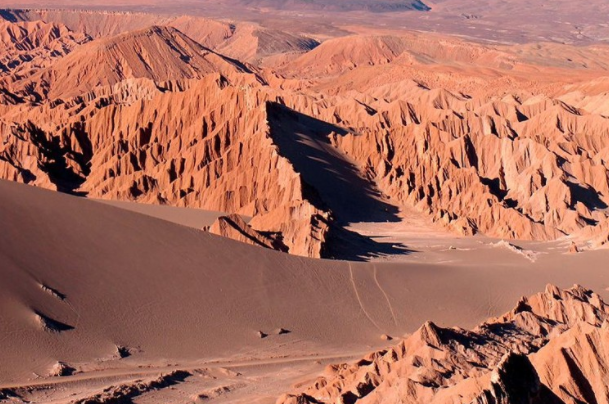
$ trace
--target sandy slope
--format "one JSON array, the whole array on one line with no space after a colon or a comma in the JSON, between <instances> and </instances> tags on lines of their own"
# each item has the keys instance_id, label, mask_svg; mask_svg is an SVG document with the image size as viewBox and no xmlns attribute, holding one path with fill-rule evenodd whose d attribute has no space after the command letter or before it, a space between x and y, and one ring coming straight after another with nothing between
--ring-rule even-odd
<instances>
[{"instance_id":1,"label":"sandy slope","mask_svg":"<svg viewBox=\"0 0 609 404\"><path fill-rule=\"evenodd\" d=\"M0 182L0 253L2 280L0 295L2 359L13 366L1 368L0 380L5 384L23 384L48 374L57 360L95 376L95 369L128 369L137 366L166 366L177 361L183 367L206 363L213 359L222 361L273 360L307 355L347 355L379 346L381 333L400 336L430 319L444 325L470 326L491 315L507 311L521 295L541 290L548 281L563 286L579 282L603 293L609 284L600 264L608 255L602 251L571 255L560 253L544 254L534 264L508 249L495 249L487 256L465 251L448 251L461 259L450 265L398 264L358 264L304 259L244 245L182 226L86 200L7 182ZM126 359L117 359L117 344L131 349L134 355ZM46 320L46 324L65 331L51 332L42 327L36 312ZM274 335L273 330L282 328L292 331L288 334ZM257 330L272 335L260 340Z\"/></svg>"}]
</instances>

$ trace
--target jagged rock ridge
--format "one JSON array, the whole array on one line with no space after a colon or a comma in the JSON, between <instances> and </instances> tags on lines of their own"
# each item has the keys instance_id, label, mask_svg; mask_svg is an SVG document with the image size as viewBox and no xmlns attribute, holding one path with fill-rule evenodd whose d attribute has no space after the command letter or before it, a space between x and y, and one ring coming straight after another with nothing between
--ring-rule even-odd
<instances>
[{"instance_id":1,"label":"jagged rock ridge","mask_svg":"<svg viewBox=\"0 0 609 404\"><path fill-rule=\"evenodd\" d=\"M607 368L609 357L604 347L609 339L608 317L609 307L598 295L580 286L563 290L549 285L543 293L521 299L513 310L500 317L488 320L472 331L456 328L442 328L430 322L423 325L419 330L390 349L372 353L356 363L329 366L324 374L302 392L282 396L277 403L443 403L456 402L479 403L558 403L605 402L607 395Z\"/></svg>"}]
</instances>

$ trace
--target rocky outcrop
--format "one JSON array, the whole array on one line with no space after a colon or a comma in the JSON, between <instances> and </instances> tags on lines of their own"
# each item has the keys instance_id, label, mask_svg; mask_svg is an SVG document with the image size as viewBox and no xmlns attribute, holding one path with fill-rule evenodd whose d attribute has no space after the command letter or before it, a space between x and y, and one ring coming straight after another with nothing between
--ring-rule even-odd
<instances>
[{"instance_id":1,"label":"rocky outcrop","mask_svg":"<svg viewBox=\"0 0 609 404\"><path fill-rule=\"evenodd\" d=\"M61 23L46 23L39 21L10 23L0 19L0 49L2 50L0 58L0 112L8 106L24 103L24 96L35 101L39 100L35 94L28 94L23 92L19 95L20 84L21 80L27 80L32 76L61 60L76 49L90 41L90 37L85 34L71 31Z\"/></svg>"},{"instance_id":2,"label":"rocky outcrop","mask_svg":"<svg viewBox=\"0 0 609 404\"><path fill-rule=\"evenodd\" d=\"M49 65L68 54L80 45L90 41L90 37L84 34L70 31L65 25L56 23L30 22L11 23L1 20L0 25L0 46L2 53L0 60L0 77L12 74L18 77L28 76L31 72Z\"/></svg>"},{"instance_id":3,"label":"rocky outcrop","mask_svg":"<svg viewBox=\"0 0 609 404\"><path fill-rule=\"evenodd\" d=\"M212 225L204 230L214 234L252 245L287 252L288 248L278 239L274 239L271 235L266 235L259 232L254 229L245 222L241 216L234 214L226 216L220 216Z\"/></svg>"},{"instance_id":4,"label":"rocky outcrop","mask_svg":"<svg viewBox=\"0 0 609 404\"><path fill-rule=\"evenodd\" d=\"M324 374L302 392L281 397L277 403L394 403L447 403L451 402L486 403L554 403L603 402L606 398L606 371L609 360L604 348L609 334L606 327L609 308L598 295L579 286L564 290L549 285L544 292L529 298L523 298L514 310L502 316L488 321L471 331L455 328L447 329L428 322L412 335L390 349L372 353L356 363L329 366Z\"/></svg>"}]
</instances>

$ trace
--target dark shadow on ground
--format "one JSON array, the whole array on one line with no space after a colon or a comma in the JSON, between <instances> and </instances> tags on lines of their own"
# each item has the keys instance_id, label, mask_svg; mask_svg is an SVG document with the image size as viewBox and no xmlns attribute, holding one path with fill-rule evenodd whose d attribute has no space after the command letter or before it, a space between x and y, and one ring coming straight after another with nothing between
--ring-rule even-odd
<instances>
[{"instance_id":1,"label":"dark shadow on ground","mask_svg":"<svg viewBox=\"0 0 609 404\"><path fill-rule=\"evenodd\" d=\"M330 143L329 137L333 134L343 136L349 133L344 129L293 110L281 104L269 102L267 108L271 136L278 149L279 154L288 159L296 171L301 174L305 197L319 209L331 212L330 231L323 256L327 258L357 261L367 261L371 258L387 255L404 255L414 252L402 244L380 241L374 238L361 235L345 228L349 223L368 222L377 223L401 221L397 207L383 201L382 196L374 182L365 177L353 163Z\"/></svg>"},{"instance_id":2,"label":"dark shadow on ground","mask_svg":"<svg viewBox=\"0 0 609 404\"><path fill-rule=\"evenodd\" d=\"M386 242L380 241L376 238L368 237L344 228L336 224L332 224L329 234L324 253L325 258L353 261L370 261L370 259L376 258L388 255L408 255L417 252L399 243Z\"/></svg>"},{"instance_id":3,"label":"dark shadow on ground","mask_svg":"<svg viewBox=\"0 0 609 404\"><path fill-rule=\"evenodd\" d=\"M49 175L49 179L56 185L58 191L78 196L87 196L84 193L77 190L84 182L87 176L90 172L89 162L92 156L92 146L88 137L84 130L83 125L77 123L71 129L73 134L83 150L83 153L76 152L61 143L60 137L54 136L49 136L32 122L28 122L24 127L19 129L23 132L28 133L32 144L38 149L40 154L43 158L39 162L40 167ZM68 158L77 163L81 167L82 175L74 170L68 162Z\"/></svg>"},{"instance_id":4,"label":"dark shadow on ground","mask_svg":"<svg viewBox=\"0 0 609 404\"><path fill-rule=\"evenodd\" d=\"M308 116L271 101L267 106L272 139L279 149L279 153L289 160L313 193L306 196L321 209L329 209L333 212L336 222L342 224L362 222L399 222L397 207L382 201L380 193L373 182L364 177L356 166L330 144L329 137L332 133L343 135L348 133L345 129Z\"/></svg>"}]
</instances>

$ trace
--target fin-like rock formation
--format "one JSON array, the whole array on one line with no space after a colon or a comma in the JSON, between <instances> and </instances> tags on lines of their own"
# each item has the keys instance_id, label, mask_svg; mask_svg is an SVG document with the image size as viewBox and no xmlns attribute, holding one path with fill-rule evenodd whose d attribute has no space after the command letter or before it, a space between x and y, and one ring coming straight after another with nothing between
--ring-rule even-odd
<instances>
[{"instance_id":1,"label":"fin-like rock formation","mask_svg":"<svg viewBox=\"0 0 609 404\"><path fill-rule=\"evenodd\" d=\"M0 77L10 74L15 74L19 76L26 76L35 69L50 65L53 61L62 58L80 45L87 42L91 39L84 34L70 31L66 26L56 23L45 23L40 21L30 22L11 23L0 20L0 48L2 52L0 59Z\"/></svg>"},{"instance_id":2,"label":"fin-like rock formation","mask_svg":"<svg viewBox=\"0 0 609 404\"><path fill-rule=\"evenodd\" d=\"M544 292L519 301L516 308L503 316L489 320L472 331L456 328L442 328L430 322L426 323L416 332L392 348L372 353L356 363L329 366L324 374L302 392L282 396L277 402L281 404L296 403L446 403L453 402L478 403L580 403L607 402L607 370L609 359L605 346L609 341L609 330L607 323L609 308L598 295L579 286L564 290L549 285Z\"/></svg>"},{"instance_id":3,"label":"fin-like rock formation","mask_svg":"<svg viewBox=\"0 0 609 404\"><path fill-rule=\"evenodd\" d=\"M91 42L32 77L24 78L22 88L30 99L23 99L0 120L3 142L0 148L0 171L3 178L53 189L96 197L199 207L254 216L252 223L262 231L279 234L291 254L321 257L328 228L325 211L311 204L300 176L285 157L281 156L269 135L267 103L273 95L261 86L259 76L247 73L244 65L207 50L173 28L154 27L145 30Z\"/></svg>"},{"instance_id":4,"label":"fin-like rock formation","mask_svg":"<svg viewBox=\"0 0 609 404\"><path fill-rule=\"evenodd\" d=\"M289 107L345 129L345 133L328 135L329 141L356 162L395 204L415 206L435 220L464 235L480 233L499 238L548 240L586 231L597 234L607 220L606 208L609 204L609 185L607 149L602 140L608 136L609 126L605 116L567 104L559 99L537 96L518 100L511 97L467 97L444 90L431 89L419 85L405 89L404 95L393 94L384 99L373 98L365 92L351 91L355 100L339 95L325 98L323 103L317 103L310 98L285 98Z\"/></svg>"},{"instance_id":5,"label":"fin-like rock formation","mask_svg":"<svg viewBox=\"0 0 609 404\"><path fill-rule=\"evenodd\" d=\"M244 243L280 251L288 251L288 248L283 245L279 239L273 239L273 238L255 230L245 222L241 216L234 214L226 216L221 216L210 226L206 230L214 234L224 237L233 239Z\"/></svg>"}]
</instances>

